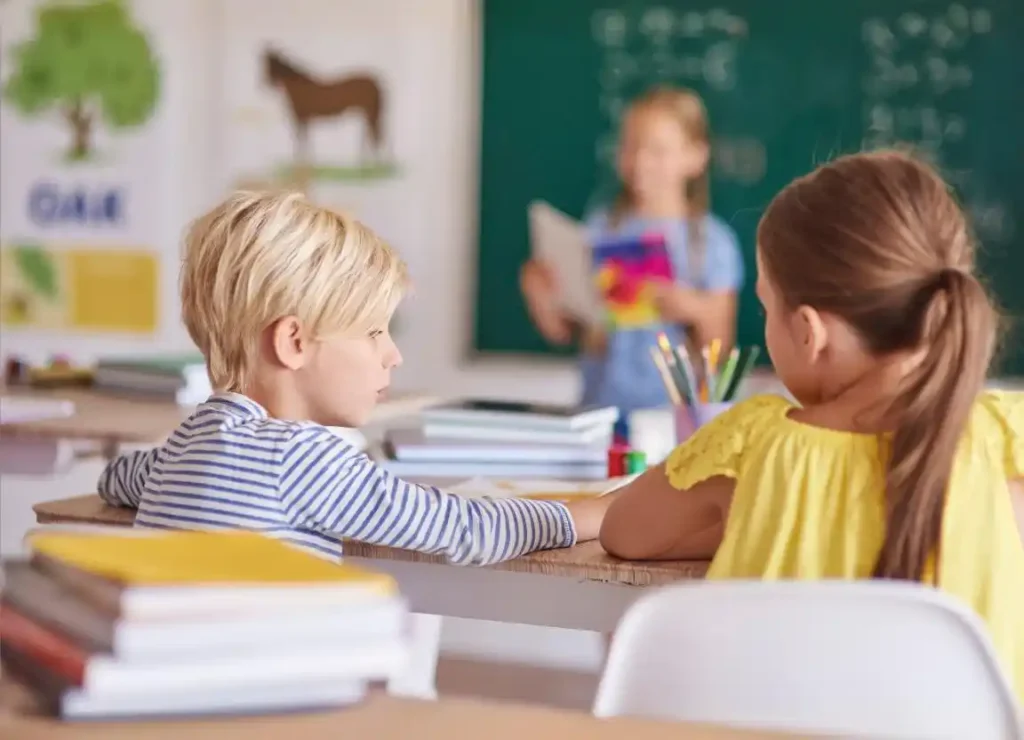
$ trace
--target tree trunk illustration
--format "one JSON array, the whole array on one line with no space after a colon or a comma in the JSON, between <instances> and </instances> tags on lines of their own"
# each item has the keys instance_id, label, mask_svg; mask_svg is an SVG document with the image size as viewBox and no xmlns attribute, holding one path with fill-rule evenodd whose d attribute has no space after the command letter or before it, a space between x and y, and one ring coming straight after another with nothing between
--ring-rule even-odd
<instances>
[{"instance_id":1,"label":"tree trunk illustration","mask_svg":"<svg viewBox=\"0 0 1024 740\"><path fill-rule=\"evenodd\" d=\"M66 112L66 119L72 129L73 137L72 147L68 157L73 160L82 160L87 158L91 152L91 142L92 118L84 108L80 100L74 103Z\"/></svg>"}]
</instances>

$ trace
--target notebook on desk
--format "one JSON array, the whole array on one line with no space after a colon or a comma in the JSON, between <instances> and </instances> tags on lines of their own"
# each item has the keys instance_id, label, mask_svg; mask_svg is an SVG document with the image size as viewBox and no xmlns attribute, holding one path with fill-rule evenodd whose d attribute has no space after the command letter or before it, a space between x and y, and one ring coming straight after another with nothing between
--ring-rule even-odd
<instances>
[{"instance_id":1,"label":"notebook on desk","mask_svg":"<svg viewBox=\"0 0 1024 740\"><path fill-rule=\"evenodd\" d=\"M577 480L600 481L605 479L607 474L607 462L587 463L529 462L507 461L502 462L484 461L408 461L384 459L378 462L384 469L401 478L412 479L464 478L477 476L490 479L525 479L546 478L566 480Z\"/></svg>"},{"instance_id":2,"label":"notebook on desk","mask_svg":"<svg viewBox=\"0 0 1024 740\"><path fill-rule=\"evenodd\" d=\"M615 406L569 406L491 399L465 399L457 402L425 409L422 414L423 424L463 424L467 426L483 426L490 427L503 426L521 429L554 430L580 430L614 424L620 414Z\"/></svg>"},{"instance_id":3,"label":"notebook on desk","mask_svg":"<svg viewBox=\"0 0 1024 740\"><path fill-rule=\"evenodd\" d=\"M485 439L428 437L421 429L392 429L385 434L384 449L390 459L408 462L430 462L545 463L591 465L605 465L607 456L606 446L590 444L561 444L539 443L525 440L517 442Z\"/></svg>"},{"instance_id":4,"label":"notebook on desk","mask_svg":"<svg viewBox=\"0 0 1024 740\"><path fill-rule=\"evenodd\" d=\"M364 695L368 683L385 680L409 660L405 630L407 608L391 576L354 565L329 561L276 539L253 532L153 532L137 536L46 531L30 537L31 559L3 561L5 584L0 604L0 660L6 670L18 676L47 711L66 719L261 713L352 704Z\"/></svg>"}]
</instances>

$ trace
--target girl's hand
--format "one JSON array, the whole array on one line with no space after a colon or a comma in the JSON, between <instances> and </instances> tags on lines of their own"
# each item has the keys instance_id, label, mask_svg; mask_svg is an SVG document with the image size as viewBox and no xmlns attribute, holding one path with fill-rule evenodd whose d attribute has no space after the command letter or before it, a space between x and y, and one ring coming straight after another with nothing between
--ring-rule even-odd
<instances>
[{"instance_id":1,"label":"girl's hand","mask_svg":"<svg viewBox=\"0 0 1024 740\"><path fill-rule=\"evenodd\" d=\"M659 281L652 284L654 302L663 319L676 323L690 323L699 311L697 305L700 299L696 290L668 281Z\"/></svg>"},{"instance_id":2,"label":"girl's hand","mask_svg":"<svg viewBox=\"0 0 1024 740\"><path fill-rule=\"evenodd\" d=\"M547 264L539 260L530 259L522 267L520 273L520 287L532 322L544 338L553 344L564 345L572 340L572 323L558 304L558 287L553 274Z\"/></svg>"}]
</instances>

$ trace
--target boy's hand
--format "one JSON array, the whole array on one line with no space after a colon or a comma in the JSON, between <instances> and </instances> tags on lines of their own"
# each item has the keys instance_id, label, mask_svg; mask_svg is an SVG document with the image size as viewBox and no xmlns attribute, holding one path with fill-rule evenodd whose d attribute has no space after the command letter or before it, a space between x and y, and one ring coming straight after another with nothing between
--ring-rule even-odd
<instances>
[{"instance_id":1,"label":"boy's hand","mask_svg":"<svg viewBox=\"0 0 1024 740\"><path fill-rule=\"evenodd\" d=\"M572 323L558 304L558 287L553 274L548 265L539 260L531 259L522 266L520 273L520 286L531 320L544 338L553 344L562 345L568 344L572 338Z\"/></svg>"},{"instance_id":2,"label":"boy's hand","mask_svg":"<svg viewBox=\"0 0 1024 740\"><path fill-rule=\"evenodd\" d=\"M653 284L654 302L663 319L676 323L689 323L698 312L697 304L698 300L698 293L694 289L667 281L660 281Z\"/></svg>"},{"instance_id":3,"label":"boy's hand","mask_svg":"<svg viewBox=\"0 0 1024 740\"><path fill-rule=\"evenodd\" d=\"M618 496L620 492L616 491L604 495L570 502L566 505L573 519L577 535L577 543L595 539L598 537L605 515L609 507Z\"/></svg>"}]
</instances>

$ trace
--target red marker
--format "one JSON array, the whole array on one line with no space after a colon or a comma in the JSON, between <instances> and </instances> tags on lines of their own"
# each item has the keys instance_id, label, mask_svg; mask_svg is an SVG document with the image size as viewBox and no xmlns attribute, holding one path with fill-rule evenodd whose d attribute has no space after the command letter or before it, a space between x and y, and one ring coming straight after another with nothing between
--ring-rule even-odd
<instances>
[{"instance_id":1,"label":"red marker","mask_svg":"<svg viewBox=\"0 0 1024 740\"><path fill-rule=\"evenodd\" d=\"M626 474L626 460L628 451L628 447L621 445L613 445L608 451L608 467L607 472L608 478L614 478L622 476Z\"/></svg>"}]
</instances>

